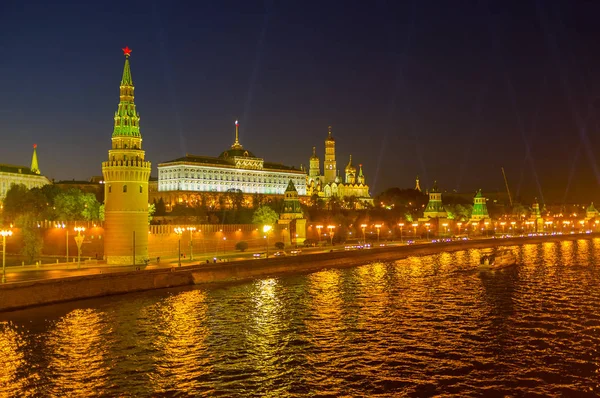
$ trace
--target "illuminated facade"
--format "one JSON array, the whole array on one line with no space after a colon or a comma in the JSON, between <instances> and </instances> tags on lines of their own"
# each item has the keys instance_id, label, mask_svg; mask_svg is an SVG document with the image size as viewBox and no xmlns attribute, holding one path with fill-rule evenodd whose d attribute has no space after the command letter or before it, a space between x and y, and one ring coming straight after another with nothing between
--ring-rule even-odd
<instances>
[{"instance_id":1,"label":"illuminated facade","mask_svg":"<svg viewBox=\"0 0 600 398\"><path fill-rule=\"evenodd\" d=\"M439 218L447 218L447 213L443 206L442 199L442 194L437 187L437 181L434 181L433 187L429 193L429 201L424 211L424 219Z\"/></svg>"},{"instance_id":2,"label":"illuminated facade","mask_svg":"<svg viewBox=\"0 0 600 398\"><path fill-rule=\"evenodd\" d=\"M477 193L474 198L473 210L472 211L470 223L474 222L490 221L489 213L487 208L486 199L483 195L481 189Z\"/></svg>"},{"instance_id":3,"label":"illuminated facade","mask_svg":"<svg viewBox=\"0 0 600 398\"><path fill-rule=\"evenodd\" d=\"M148 185L151 169L151 163L145 160L145 153L142 149L142 139L139 126L140 118L134 102L134 88L131 76L129 59L130 51L127 47L123 49L125 56L125 62L122 79L120 85L120 101L114 117L114 128L111 140L113 144L108 152L109 160L102 163L102 170L104 179L105 199L105 238L104 247L107 264L114 265L126 265L143 263L148 257Z\"/></svg>"},{"instance_id":4,"label":"illuminated facade","mask_svg":"<svg viewBox=\"0 0 600 398\"><path fill-rule=\"evenodd\" d=\"M320 172L320 163L319 159L316 155L316 148L313 146L313 153L309 161L309 171L306 184L306 194L310 196L316 194L320 197L327 199L331 197L340 197L338 198L353 197L356 199L356 206L361 207L367 204L373 205L373 200L370 196L369 187L366 185L361 163L359 166L358 173L356 168L353 164L351 155L348 163L344 170L345 176L344 181L338 176L337 169L335 147L335 142L330 126L328 132L328 136L325 141L325 158L324 162L323 175Z\"/></svg>"},{"instance_id":5,"label":"illuminated facade","mask_svg":"<svg viewBox=\"0 0 600 398\"><path fill-rule=\"evenodd\" d=\"M221 153L218 157L200 156L188 154L184 157L158 164L158 194L171 191L190 194L197 192L241 192L245 194L284 195L290 179L297 186L299 195L306 195L306 175L304 171L291 167L276 163L265 162L262 158L257 157L251 152L243 148L239 141L239 125L236 120L236 132L234 144L227 150Z\"/></svg>"},{"instance_id":6,"label":"illuminated facade","mask_svg":"<svg viewBox=\"0 0 600 398\"><path fill-rule=\"evenodd\" d=\"M41 175L39 168L36 149L37 145L34 144L31 165L31 167L2 164L0 164L0 202L5 198L6 194L12 185L17 185L21 184L29 189L43 186L51 183L47 177Z\"/></svg>"}]
</instances>

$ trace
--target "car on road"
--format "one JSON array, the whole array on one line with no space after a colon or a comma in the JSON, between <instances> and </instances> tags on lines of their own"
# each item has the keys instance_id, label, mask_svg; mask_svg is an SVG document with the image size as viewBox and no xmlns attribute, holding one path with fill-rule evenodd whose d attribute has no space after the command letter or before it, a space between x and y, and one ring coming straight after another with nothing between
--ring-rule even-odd
<instances>
[{"instance_id":1,"label":"car on road","mask_svg":"<svg viewBox=\"0 0 600 398\"><path fill-rule=\"evenodd\" d=\"M262 252L264 253L254 253L253 256L254 259L266 258L266 253Z\"/></svg>"},{"instance_id":2,"label":"car on road","mask_svg":"<svg viewBox=\"0 0 600 398\"><path fill-rule=\"evenodd\" d=\"M300 255L302 252L302 250L300 249L295 249L290 251L290 255Z\"/></svg>"},{"instance_id":3,"label":"car on road","mask_svg":"<svg viewBox=\"0 0 600 398\"><path fill-rule=\"evenodd\" d=\"M284 251L278 251L274 253L274 256L278 257L287 256L286 252Z\"/></svg>"}]
</instances>

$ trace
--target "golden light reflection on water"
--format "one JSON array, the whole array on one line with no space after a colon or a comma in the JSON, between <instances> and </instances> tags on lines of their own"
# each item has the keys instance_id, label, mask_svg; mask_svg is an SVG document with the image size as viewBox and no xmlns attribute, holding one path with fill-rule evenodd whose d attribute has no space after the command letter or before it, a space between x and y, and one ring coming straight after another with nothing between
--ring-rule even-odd
<instances>
[{"instance_id":1,"label":"golden light reflection on water","mask_svg":"<svg viewBox=\"0 0 600 398\"><path fill-rule=\"evenodd\" d=\"M569 264L571 259L573 255L575 245L573 241L561 241L560 243L560 247L561 259L564 264Z\"/></svg>"},{"instance_id":2,"label":"golden light reflection on water","mask_svg":"<svg viewBox=\"0 0 600 398\"><path fill-rule=\"evenodd\" d=\"M154 325L153 340L155 372L149 375L153 391L157 393L165 393L178 390L193 391L201 386L203 376L210 374L212 370L207 353L205 341L208 334L206 294L200 290L192 290L173 295L161 302L153 311L156 317Z\"/></svg>"},{"instance_id":3,"label":"golden light reflection on water","mask_svg":"<svg viewBox=\"0 0 600 398\"><path fill-rule=\"evenodd\" d=\"M48 362L50 387L50 395L58 397L66 396L73 397L86 397L94 395L106 388L107 374L110 368L110 358L105 357L110 353L110 348L106 343L106 335L110 333L110 327L104 323L103 313L93 309L78 309L72 311L60 319L48 333L46 346Z\"/></svg>"},{"instance_id":4,"label":"golden light reflection on water","mask_svg":"<svg viewBox=\"0 0 600 398\"><path fill-rule=\"evenodd\" d=\"M26 365L24 358L24 353L25 347L23 347L25 341L12 324L6 322L0 325L0 392L6 392L7 396L20 394L10 394L11 391L16 392L23 391L28 378L17 376L21 367Z\"/></svg>"}]
</instances>

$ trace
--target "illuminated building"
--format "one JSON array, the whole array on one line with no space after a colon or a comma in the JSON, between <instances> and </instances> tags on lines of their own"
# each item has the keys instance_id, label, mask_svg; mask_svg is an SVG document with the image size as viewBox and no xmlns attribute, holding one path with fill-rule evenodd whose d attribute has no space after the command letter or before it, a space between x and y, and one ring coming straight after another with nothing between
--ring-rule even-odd
<instances>
[{"instance_id":1,"label":"illuminated building","mask_svg":"<svg viewBox=\"0 0 600 398\"><path fill-rule=\"evenodd\" d=\"M38 163L37 153L36 151L37 145L33 144L33 153L30 167L4 164L0 164L0 201L4 199L8 190L9 190L12 185L17 185L22 184L28 189L39 187L41 187L50 183L49 179L41 174Z\"/></svg>"},{"instance_id":2,"label":"illuminated building","mask_svg":"<svg viewBox=\"0 0 600 398\"><path fill-rule=\"evenodd\" d=\"M102 171L104 179L105 199L105 238L104 247L107 264L123 265L137 263L141 263L148 258L148 184L152 164L144 159L145 153L142 149L142 139L139 126L140 118L134 102L134 88L131 76L129 57L131 51L127 46L124 50L125 62L120 88L120 101L114 117L114 125L111 148L108 152L109 160L102 163Z\"/></svg>"},{"instance_id":3,"label":"illuminated building","mask_svg":"<svg viewBox=\"0 0 600 398\"><path fill-rule=\"evenodd\" d=\"M535 225L535 231L543 231L544 221L541 214L540 206L536 197L532 205L532 209L530 217L530 221Z\"/></svg>"},{"instance_id":4,"label":"illuminated building","mask_svg":"<svg viewBox=\"0 0 600 398\"><path fill-rule=\"evenodd\" d=\"M284 230L287 236L286 236L285 240L297 244L302 244L306 238L306 220L304 217L296 188L290 179L286 190L278 224L285 226Z\"/></svg>"},{"instance_id":5,"label":"illuminated building","mask_svg":"<svg viewBox=\"0 0 600 398\"><path fill-rule=\"evenodd\" d=\"M309 160L309 172L306 184L306 194L310 196L317 194L320 198L328 199L332 197L347 198L353 197L357 200L355 206L361 207L367 204L372 205L373 201L369 192L369 187L365 182L365 177L363 173L362 164L359 164L358 173L356 168L353 164L351 155L348 163L344 170L345 174L344 182L339 176L337 170L335 147L335 139L332 135L331 125L328 130L328 136L325 141L325 157L324 161L323 176L320 172L320 163L319 159L316 155L316 148L313 146L313 153Z\"/></svg>"},{"instance_id":6,"label":"illuminated building","mask_svg":"<svg viewBox=\"0 0 600 398\"><path fill-rule=\"evenodd\" d=\"M437 187L437 181L434 181L433 187L429 193L429 200L427 205L424 211L424 219L439 218L447 218L447 213L443 206L442 201L442 194Z\"/></svg>"},{"instance_id":7,"label":"illuminated building","mask_svg":"<svg viewBox=\"0 0 600 398\"><path fill-rule=\"evenodd\" d=\"M196 198L198 193L207 192L217 193L238 192L245 194L274 195L283 196L290 180L297 186L299 195L306 195L306 173L302 170L276 163L266 162L243 147L239 141L239 125L236 120L235 140L232 146L223 152L218 157L200 156L188 154L184 157L158 164L158 190L156 197L162 197L166 203L171 204L182 201L182 198L190 199Z\"/></svg>"},{"instance_id":8,"label":"illuminated building","mask_svg":"<svg viewBox=\"0 0 600 398\"><path fill-rule=\"evenodd\" d=\"M586 211L586 217L585 219L589 221L589 220L593 219L598 218L600 214L597 209L595 209L593 202L592 202Z\"/></svg>"},{"instance_id":9,"label":"illuminated building","mask_svg":"<svg viewBox=\"0 0 600 398\"><path fill-rule=\"evenodd\" d=\"M474 198L474 203L470 221L471 223L473 222L490 221L489 213L487 208L486 199L483 195L481 189L477 193Z\"/></svg>"}]
</instances>

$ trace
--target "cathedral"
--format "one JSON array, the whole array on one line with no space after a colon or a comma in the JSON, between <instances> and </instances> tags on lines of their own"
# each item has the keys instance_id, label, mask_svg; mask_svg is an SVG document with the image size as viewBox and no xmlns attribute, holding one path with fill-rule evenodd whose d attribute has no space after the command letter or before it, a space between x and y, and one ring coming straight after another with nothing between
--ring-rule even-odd
<instances>
[{"instance_id":1,"label":"cathedral","mask_svg":"<svg viewBox=\"0 0 600 398\"><path fill-rule=\"evenodd\" d=\"M353 197L356 199L355 206L360 207L373 204L373 200L370 196L368 186L365 182L365 178L361 163L358 169L352 164L352 156L350 155L349 161L344 170L344 180L341 179L337 170L335 147L335 140L332 134L331 126L329 126L328 135L325 141L325 155L323 167L323 173L321 176L320 161L316 154L316 148L313 146L313 153L309 162L309 172L307 177L306 192L308 196L316 195L327 200L332 197L337 197L341 199Z\"/></svg>"}]
</instances>

